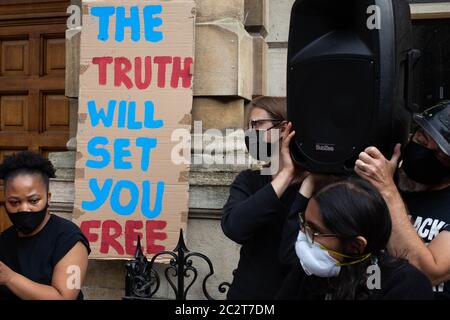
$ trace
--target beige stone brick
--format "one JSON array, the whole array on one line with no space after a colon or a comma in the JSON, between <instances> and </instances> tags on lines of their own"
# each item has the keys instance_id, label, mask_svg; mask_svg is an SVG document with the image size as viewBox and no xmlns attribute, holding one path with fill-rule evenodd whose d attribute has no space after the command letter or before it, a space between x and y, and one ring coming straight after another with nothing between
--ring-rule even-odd
<instances>
[{"instance_id":1,"label":"beige stone brick","mask_svg":"<svg viewBox=\"0 0 450 320\"><path fill-rule=\"evenodd\" d=\"M66 32L66 63L65 86L65 95L69 97L76 98L79 94L79 83L80 51L80 45L81 33L79 29L67 29Z\"/></svg>"},{"instance_id":2,"label":"beige stone brick","mask_svg":"<svg viewBox=\"0 0 450 320\"><path fill-rule=\"evenodd\" d=\"M76 137L77 133L78 117L78 106L79 100L75 98L69 98L69 108L70 106L69 113L69 118L70 116L69 123L69 137L72 138Z\"/></svg>"},{"instance_id":3,"label":"beige stone brick","mask_svg":"<svg viewBox=\"0 0 450 320\"><path fill-rule=\"evenodd\" d=\"M267 42L271 43L288 42L290 20L291 10L295 0L269 0L270 4L268 30L268 35L266 39Z\"/></svg>"},{"instance_id":4,"label":"beige stone brick","mask_svg":"<svg viewBox=\"0 0 450 320\"><path fill-rule=\"evenodd\" d=\"M71 0L71 4L76 5L80 7L81 7L82 1L83 0Z\"/></svg>"},{"instance_id":5,"label":"beige stone brick","mask_svg":"<svg viewBox=\"0 0 450 320\"><path fill-rule=\"evenodd\" d=\"M197 24L196 31L196 52L194 82L194 96L232 96L241 97L251 101L253 89L253 43L252 38L245 30L241 23L233 21Z\"/></svg>"},{"instance_id":6,"label":"beige stone brick","mask_svg":"<svg viewBox=\"0 0 450 320\"><path fill-rule=\"evenodd\" d=\"M242 128L244 121L244 99L224 98L213 98L198 97L194 98L192 114L194 121L202 121L202 126L204 130L211 129Z\"/></svg>"},{"instance_id":7,"label":"beige stone brick","mask_svg":"<svg viewBox=\"0 0 450 320\"><path fill-rule=\"evenodd\" d=\"M253 92L253 96L267 95L267 62L268 46L264 39L260 35L253 38Z\"/></svg>"},{"instance_id":8,"label":"beige stone brick","mask_svg":"<svg viewBox=\"0 0 450 320\"><path fill-rule=\"evenodd\" d=\"M219 292L218 288L220 283L225 282L232 282L233 278L232 274L238 263L240 246L226 237L221 229L220 220L199 220L189 220L186 243L189 250L201 253L209 257L214 268L214 275L208 279L206 286L209 293L214 299L223 300L226 298L226 294ZM193 264L198 270L198 279L189 292L187 298L190 299L205 299L201 285L204 277L208 274L209 270L208 265L200 259L193 259Z\"/></svg>"},{"instance_id":9,"label":"beige stone brick","mask_svg":"<svg viewBox=\"0 0 450 320\"><path fill-rule=\"evenodd\" d=\"M272 48L268 50L268 81L268 95L275 96L286 97L286 79L287 57L287 48Z\"/></svg>"},{"instance_id":10,"label":"beige stone brick","mask_svg":"<svg viewBox=\"0 0 450 320\"><path fill-rule=\"evenodd\" d=\"M257 33L264 37L268 34L269 10L269 4L268 0L245 0L245 26L247 30L252 33Z\"/></svg>"},{"instance_id":11,"label":"beige stone brick","mask_svg":"<svg viewBox=\"0 0 450 320\"><path fill-rule=\"evenodd\" d=\"M122 290L122 295L124 295L125 285L126 269L125 267L126 261L122 260L94 260L90 259L88 265L88 269L86 278L84 284L87 287L92 287L112 289L118 289Z\"/></svg>"},{"instance_id":12,"label":"beige stone brick","mask_svg":"<svg viewBox=\"0 0 450 320\"><path fill-rule=\"evenodd\" d=\"M244 22L244 0L225 0L227 1L219 0L196 0L197 22L203 22L219 20L229 18Z\"/></svg>"},{"instance_id":13,"label":"beige stone brick","mask_svg":"<svg viewBox=\"0 0 450 320\"><path fill-rule=\"evenodd\" d=\"M88 286L90 287L83 287L82 290L84 297L85 300L120 300L123 298L124 294L124 289L116 289L106 288L96 287L92 287Z\"/></svg>"}]
</instances>

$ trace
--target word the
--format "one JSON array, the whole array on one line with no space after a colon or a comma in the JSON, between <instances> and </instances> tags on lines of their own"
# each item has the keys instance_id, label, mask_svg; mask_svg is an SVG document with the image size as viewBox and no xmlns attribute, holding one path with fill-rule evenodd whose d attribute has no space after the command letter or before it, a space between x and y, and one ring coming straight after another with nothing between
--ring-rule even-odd
<instances>
[{"instance_id":1,"label":"word the","mask_svg":"<svg viewBox=\"0 0 450 320\"><path fill-rule=\"evenodd\" d=\"M125 11L125 7L121 6L122 7L102 6L104 7L95 7L91 8L91 15L99 18L98 36L97 37L99 41L108 41L109 37L109 31L110 19L111 17L115 18L115 41L120 42L124 41L125 28L130 28L131 32L131 40L136 42L141 40L141 22L139 8L138 6L133 6L129 8L129 16L126 18ZM154 17L154 15L161 14L163 6L159 5L144 6L142 15L143 19L142 23L144 27L145 40L149 42L158 42L163 40L163 33L160 31L155 31L154 29L162 25L164 21L159 17Z\"/></svg>"}]
</instances>

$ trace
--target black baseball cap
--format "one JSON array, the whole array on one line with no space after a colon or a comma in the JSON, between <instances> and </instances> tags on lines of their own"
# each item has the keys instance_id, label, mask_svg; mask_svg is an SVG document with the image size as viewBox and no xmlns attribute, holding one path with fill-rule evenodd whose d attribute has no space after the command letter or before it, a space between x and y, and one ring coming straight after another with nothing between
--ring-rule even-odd
<instances>
[{"instance_id":1,"label":"black baseball cap","mask_svg":"<svg viewBox=\"0 0 450 320\"><path fill-rule=\"evenodd\" d=\"M414 121L428 134L429 134L447 156L450 156L450 100L446 100L448 101L443 101L436 105L419 114L417 113L413 115Z\"/></svg>"}]
</instances>

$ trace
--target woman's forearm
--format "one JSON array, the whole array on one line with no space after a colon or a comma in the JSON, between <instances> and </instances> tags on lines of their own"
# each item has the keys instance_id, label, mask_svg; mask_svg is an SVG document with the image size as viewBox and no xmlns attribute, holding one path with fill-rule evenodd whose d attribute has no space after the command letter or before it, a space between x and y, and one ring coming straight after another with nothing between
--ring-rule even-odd
<instances>
[{"instance_id":1,"label":"woman's forearm","mask_svg":"<svg viewBox=\"0 0 450 320\"><path fill-rule=\"evenodd\" d=\"M18 297L23 300L67 300L74 299L78 296L79 290L73 290L69 295L65 295L54 287L37 283L17 273L12 276L10 280L6 285L8 289L12 292Z\"/></svg>"},{"instance_id":2,"label":"woman's forearm","mask_svg":"<svg viewBox=\"0 0 450 320\"><path fill-rule=\"evenodd\" d=\"M271 183L274 190L278 197L278 198L282 198L281 197L287 189L291 183L293 178L293 172L285 171L281 171L272 181Z\"/></svg>"}]
</instances>

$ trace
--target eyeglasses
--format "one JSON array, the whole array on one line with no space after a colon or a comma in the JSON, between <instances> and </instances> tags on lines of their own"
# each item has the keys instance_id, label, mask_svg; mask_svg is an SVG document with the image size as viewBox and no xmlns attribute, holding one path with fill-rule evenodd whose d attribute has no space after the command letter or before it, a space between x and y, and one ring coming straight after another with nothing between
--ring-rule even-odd
<instances>
[{"instance_id":1,"label":"eyeglasses","mask_svg":"<svg viewBox=\"0 0 450 320\"><path fill-rule=\"evenodd\" d=\"M352 237L335 234L327 233L322 233L316 232L307 224L304 216L304 212L299 214L299 218L300 222L301 230L305 233L308 243L313 244L314 244L315 238L318 237L328 237L347 238L352 238Z\"/></svg>"},{"instance_id":2,"label":"eyeglasses","mask_svg":"<svg viewBox=\"0 0 450 320\"><path fill-rule=\"evenodd\" d=\"M304 217L304 212L299 214L300 223L302 230L306 235L306 239L310 245L314 244L315 237L319 236L322 237L332 237L345 238L350 239L355 237L351 236L346 236L335 234L330 234L315 232L307 224ZM348 262L340 262L335 265L340 266L346 266L355 264L363 261L370 257L373 254L369 253L364 255L354 256L346 255L330 249L321 244L319 244L322 249L328 251L337 255L345 258L355 260Z\"/></svg>"},{"instance_id":3,"label":"eyeglasses","mask_svg":"<svg viewBox=\"0 0 450 320\"><path fill-rule=\"evenodd\" d=\"M259 119L257 120L250 120L250 126L248 126L252 129L258 129L263 123L268 122L274 123L275 124L271 127L267 129L264 129L268 131L280 125L284 120L274 119Z\"/></svg>"}]
</instances>

